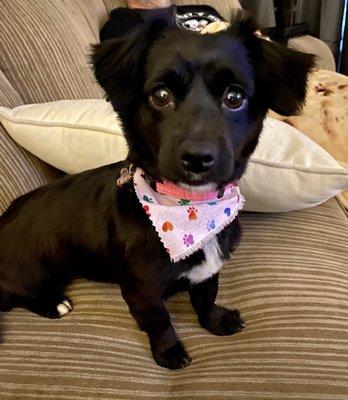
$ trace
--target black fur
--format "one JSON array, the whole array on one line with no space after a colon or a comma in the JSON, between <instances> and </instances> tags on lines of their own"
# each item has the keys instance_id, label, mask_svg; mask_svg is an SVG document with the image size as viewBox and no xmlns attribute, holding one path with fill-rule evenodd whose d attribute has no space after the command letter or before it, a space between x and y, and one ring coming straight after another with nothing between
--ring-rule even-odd
<instances>
[{"instance_id":1,"label":"black fur","mask_svg":"<svg viewBox=\"0 0 348 400\"><path fill-rule=\"evenodd\" d=\"M121 168L133 163L142 168L150 178L157 180L164 178L192 185L214 183L218 186L241 177L250 155L255 148L266 112L270 107L286 116L299 110L305 97L307 75L313 63L312 57L263 40L254 35L255 26L252 20L240 15L234 18L228 31L212 35L201 35L182 31L175 27L165 10L159 10L150 21L140 24L126 36L102 43L94 49L93 61L96 77L107 93L107 97L122 118L129 147L129 156L126 161L67 177L40 188L15 200L0 219L0 310L7 311L16 306L25 307L41 315L58 318L56 307L63 299L63 289L75 276L120 283L123 296L140 328L147 332L154 357L159 365L172 369L185 367L190 361L170 322L170 317L164 305L165 299L179 290L187 290L201 325L216 335L228 335L240 331L244 325L237 310L231 311L214 304L218 289L218 275L214 276L196 285L192 285L180 275L205 260L202 249L176 265L171 262L133 191L126 187L118 188L116 184ZM180 164L179 148L187 139L211 144L217 148L216 163L199 181L193 181ZM154 110L147 99L153 87L159 83L167 86L175 95L175 106L169 110ZM236 112L222 107L222 99L225 89L234 84L241 86L247 97L246 108ZM224 258L228 259L240 237L239 221L235 220L217 236Z\"/></svg>"}]
</instances>

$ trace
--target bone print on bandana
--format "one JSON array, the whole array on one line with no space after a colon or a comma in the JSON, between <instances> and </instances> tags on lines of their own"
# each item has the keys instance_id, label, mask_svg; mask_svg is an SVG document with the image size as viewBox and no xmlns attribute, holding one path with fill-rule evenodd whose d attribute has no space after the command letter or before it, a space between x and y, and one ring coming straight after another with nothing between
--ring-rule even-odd
<instances>
[{"instance_id":1,"label":"bone print on bandana","mask_svg":"<svg viewBox=\"0 0 348 400\"><path fill-rule=\"evenodd\" d=\"M137 169L134 175L134 186L136 194L145 212L152 223L162 243L169 254L172 261L175 262L184 259L194 252L202 248L205 243L218 233L235 219L239 211L243 207L244 199L240 192L238 184L233 183L226 185L224 193L222 197L218 199L218 191L207 199L203 200L195 200L179 198L166 194L162 194L152 189L148 183L143 177L143 170Z\"/></svg>"}]
</instances>

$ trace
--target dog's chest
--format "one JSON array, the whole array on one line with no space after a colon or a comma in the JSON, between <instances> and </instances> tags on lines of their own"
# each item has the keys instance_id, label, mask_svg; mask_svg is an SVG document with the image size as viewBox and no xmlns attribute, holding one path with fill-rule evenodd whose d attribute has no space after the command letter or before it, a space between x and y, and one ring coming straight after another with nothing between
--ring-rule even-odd
<instances>
[{"instance_id":1,"label":"dog's chest","mask_svg":"<svg viewBox=\"0 0 348 400\"><path fill-rule=\"evenodd\" d=\"M202 248L204 252L205 257L205 261L202 263L193 267L193 268L183 274L182 277L186 277L192 284L197 284L209 278L218 272L221 268L223 264L223 259L222 255L218 241L218 237L215 236L207 242Z\"/></svg>"}]
</instances>

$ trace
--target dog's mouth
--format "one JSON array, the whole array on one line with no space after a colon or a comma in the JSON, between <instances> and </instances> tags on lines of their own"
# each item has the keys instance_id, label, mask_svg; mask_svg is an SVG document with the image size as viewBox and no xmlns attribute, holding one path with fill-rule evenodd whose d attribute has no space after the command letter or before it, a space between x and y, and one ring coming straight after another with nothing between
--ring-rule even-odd
<instances>
[{"instance_id":1,"label":"dog's mouth","mask_svg":"<svg viewBox=\"0 0 348 400\"><path fill-rule=\"evenodd\" d=\"M219 186L220 182L218 182L213 178L209 172L198 173L190 172L181 173L176 175L170 176L173 174L165 175L167 174L162 175L161 181L166 181L178 186L188 191L193 192L201 192L215 190Z\"/></svg>"},{"instance_id":2,"label":"dog's mouth","mask_svg":"<svg viewBox=\"0 0 348 400\"><path fill-rule=\"evenodd\" d=\"M213 191L217 189L217 184L215 183L208 183L196 185L194 185L182 182L178 182L178 184L176 184L185 190L191 192L201 193Z\"/></svg>"},{"instance_id":3,"label":"dog's mouth","mask_svg":"<svg viewBox=\"0 0 348 400\"><path fill-rule=\"evenodd\" d=\"M188 195L193 195L208 194L217 190L219 184L208 179L207 173L200 173L186 172L183 177L175 180L165 178L161 180L164 188L169 187L173 189L177 192L184 192Z\"/></svg>"},{"instance_id":4,"label":"dog's mouth","mask_svg":"<svg viewBox=\"0 0 348 400\"><path fill-rule=\"evenodd\" d=\"M230 186L234 186L235 184L231 182L227 184L222 185L218 185L215 183L208 183L200 185L191 185L187 183L179 182L175 183L167 180L156 182L156 191L161 194L168 195L179 199L183 199L197 201L207 201L222 197L226 187Z\"/></svg>"},{"instance_id":5,"label":"dog's mouth","mask_svg":"<svg viewBox=\"0 0 348 400\"><path fill-rule=\"evenodd\" d=\"M217 186L217 184L212 182L207 175L207 173L202 173L186 172L185 175L184 179L178 181L179 185L187 188L190 187L192 191L201 191L200 188L206 186L206 185Z\"/></svg>"},{"instance_id":6,"label":"dog's mouth","mask_svg":"<svg viewBox=\"0 0 348 400\"><path fill-rule=\"evenodd\" d=\"M180 198L181 197L193 200L196 198L197 200L202 199L207 199L212 198L227 185L233 182L230 180L218 181L208 172L198 173L190 172L186 172L180 176L175 177L163 175L161 179L155 180L157 188L160 188L159 192L164 194L173 195Z\"/></svg>"}]
</instances>

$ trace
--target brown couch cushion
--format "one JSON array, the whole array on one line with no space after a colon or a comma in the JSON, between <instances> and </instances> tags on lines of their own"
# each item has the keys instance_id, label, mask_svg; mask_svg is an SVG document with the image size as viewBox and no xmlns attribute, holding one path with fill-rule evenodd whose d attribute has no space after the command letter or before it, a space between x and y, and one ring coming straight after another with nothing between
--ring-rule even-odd
<instances>
[{"instance_id":1,"label":"brown couch cushion","mask_svg":"<svg viewBox=\"0 0 348 400\"><path fill-rule=\"evenodd\" d=\"M98 41L100 27L107 18L107 9L102 0L68 0L63 3L59 0L5 0L0 3L0 106L13 107L23 104L64 99L99 98L103 97L103 91L96 83L89 64L90 44ZM57 172L15 144L0 126L0 215L14 198L46 183L57 176ZM109 0L109 4L118 7L120 2Z\"/></svg>"},{"instance_id":2,"label":"brown couch cushion","mask_svg":"<svg viewBox=\"0 0 348 400\"><path fill-rule=\"evenodd\" d=\"M24 104L23 100L17 91L13 88L11 84L3 73L4 72L0 71L0 105L2 106L11 108L22 105Z\"/></svg>"},{"instance_id":3,"label":"brown couch cushion","mask_svg":"<svg viewBox=\"0 0 348 400\"><path fill-rule=\"evenodd\" d=\"M2 126L0 126L0 215L4 212L11 202L17 197L45 184L59 176L60 173L52 167L39 160L34 156L25 150L21 148L11 139Z\"/></svg>"},{"instance_id":4,"label":"brown couch cushion","mask_svg":"<svg viewBox=\"0 0 348 400\"><path fill-rule=\"evenodd\" d=\"M322 400L346 400L348 367L347 353L348 315L347 310L348 220L334 198L325 204L307 210L281 214L243 214L244 236L235 256L222 270L218 304L240 308L248 326L242 333L229 337L216 337L199 327L187 295L176 296L169 304L173 322L194 361L187 369L173 372L158 367L152 359L145 334L139 331L122 298L118 286L78 281L68 291L76 307L72 313L60 320L45 319L23 310L15 310L2 315L1 328L3 336L0 346L0 387L1 399L63 399L121 399L194 400L198 399L269 400L311 399Z\"/></svg>"},{"instance_id":5,"label":"brown couch cushion","mask_svg":"<svg viewBox=\"0 0 348 400\"><path fill-rule=\"evenodd\" d=\"M63 3L59 0L3 0L0 9L0 68L17 92L21 94L24 103L31 103L65 99L92 98L101 98L103 94L102 90L95 81L89 63L90 44L98 41L99 26L107 19L107 12L102 0L87 1L83 0L68 0Z\"/></svg>"}]
</instances>

